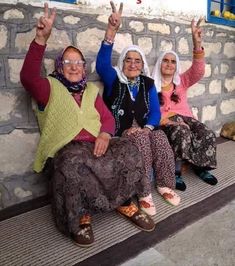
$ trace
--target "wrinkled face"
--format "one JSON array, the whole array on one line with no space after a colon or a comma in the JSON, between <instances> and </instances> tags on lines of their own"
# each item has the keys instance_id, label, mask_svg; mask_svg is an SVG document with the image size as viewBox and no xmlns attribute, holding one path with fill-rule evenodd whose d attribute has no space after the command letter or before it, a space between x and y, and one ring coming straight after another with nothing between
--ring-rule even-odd
<instances>
[{"instance_id":1,"label":"wrinkled face","mask_svg":"<svg viewBox=\"0 0 235 266\"><path fill-rule=\"evenodd\" d=\"M129 80L133 80L140 75L142 70L144 66L144 64L141 56L138 52L134 51L129 51L126 55L126 56L123 62L123 72L125 75Z\"/></svg>"},{"instance_id":2,"label":"wrinkled face","mask_svg":"<svg viewBox=\"0 0 235 266\"><path fill-rule=\"evenodd\" d=\"M82 80L85 74L85 63L82 58L82 56L79 52L79 51L73 48L69 48L64 52L63 57L63 62L62 60L63 68L63 74L65 78L71 82L78 82Z\"/></svg>"},{"instance_id":3,"label":"wrinkled face","mask_svg":"<svg viewBox=\"0 0 235 266\"><path fill-rule=\"evenodd\" d=\"M164 76L172 76L172 78L176 70L176 59L175 55L168 53L170 54L166 54L162 60L161 67L161 74Z\"/></svg>"}]
</instances>

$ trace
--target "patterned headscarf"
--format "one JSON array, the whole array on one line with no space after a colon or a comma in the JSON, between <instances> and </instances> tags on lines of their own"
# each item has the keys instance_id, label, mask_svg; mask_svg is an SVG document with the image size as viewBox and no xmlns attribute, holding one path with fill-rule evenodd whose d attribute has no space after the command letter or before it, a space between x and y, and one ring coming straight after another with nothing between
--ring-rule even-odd
<instances>
[{"instance_id":1,"label":"patterned headscarf","mask_svg":"<svg viewBox=\"0 0 235 266\"><path fill-rule=\"evenodd\" d=\"M174 74L173 81L173 82L176 86L180 84L180 75L179 77L180 71L180 67L179 58L177 54L173 51L169 50L171 51L166 51L161 53L156 63L152 73L152 78L154 79L155 85L157 89L157 92L161 92L161 67L162 61L165 55L168 54L172 54L175 56L176 60L176 70Z\"/></svg>"},{"instance_id":2,"label":"patterned headscarf","mask_svg":"<svg viewBox=\"0 0 235 266\"><path fill-rule=\"evenodd\" d=\"M86 86L87 82L87 77L85 73L84 77L80 81L76 82L71 82L64 77L63 72L63 64L62 66L63 56L64 54L67 49L72 47L73 48L77 50L81 56L83 61L85 61L84 57L80 50L76 47L71 45L69 46L68 46L59 53L55 60L55 69L52 74L48 75L55 78L61 82L68 90L70 92L80 92L84 90Z\"/></svg>"},{"instance_id":3,"label":"patterned headscarf","mask_svg":"<svg viewBox=\"0 0 235 266\"><path fill-rule=\"evenodd\" d=\"M141 56L144 63L143 74L143 75L148 76L150 76L150 73L146 58L144 54L140 48L140 47L135 45L131 45L123 49L122 53L121 53L119 58L118 61L117 66L114 67L116 71L120 82L123 83L128 84L128 80L124 73L123 72L123 60L125 59L126 55L129 51L133 51L138 52Z\"/></svg>"}]
</instances>

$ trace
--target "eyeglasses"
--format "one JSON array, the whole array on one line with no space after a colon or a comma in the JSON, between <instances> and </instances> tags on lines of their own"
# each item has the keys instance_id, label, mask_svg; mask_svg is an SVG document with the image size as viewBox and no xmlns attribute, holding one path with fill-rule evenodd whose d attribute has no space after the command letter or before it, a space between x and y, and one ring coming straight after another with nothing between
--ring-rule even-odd
<instances>
[{"instance_id":1,"label":"eyeglasses","mask_svg":"<svg viewBox=\"0 0 235 266\"><path fill-rule=\"evenodd\" d=\"M140 59L138 59L128 58L128 57L124 59L124 62L128 64L132 64L133 63L135 65L139 65L143 63L144 62Z\"/></svg>"},{"instance_id":2,"label":"eyeglasses","mask_svg":"<svg viewBox=\"0 0 235 266\"><path fill-rule=\"evenodd\" d=\"M86 61L80 60L70 60L66 59L62 61L62 63L64 66L71 67L72 65L76 65L76 66L80 67L84 66L85 62Z\"/></svg>"},{"instance_id":3,"label":"eyeglasses","mask_svg":"<svg viewBox=\"0 0 235 266\"><path fill-rule=\"evenodd\" d=\"M165 58L161 61L164 63L169 64L170 63L175 65L176 64L176 60L172 59L174 60L172 60Z\"/></svg>"}]
</instances>

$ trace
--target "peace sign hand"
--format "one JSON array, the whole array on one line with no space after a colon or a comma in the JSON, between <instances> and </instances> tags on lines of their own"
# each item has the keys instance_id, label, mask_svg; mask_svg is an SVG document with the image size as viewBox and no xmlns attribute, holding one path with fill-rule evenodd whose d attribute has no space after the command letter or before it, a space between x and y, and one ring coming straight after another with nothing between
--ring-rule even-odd
<instances>
[{"instance_id":1,"label":"peace sign hand","mask_svg":"<svg viewBox=\"0 0 235 266\"><path fill-rule=\"evenodd\" d=\"M202 37L202 30L200 26L201 22L205 19L202 17L200 17L200 18L197 22L196 24L194 18L191 23L192 36L194 47L194 49L199 50L197 49L201 49Z\"/></svg>"},{"instance_id":2,"label":"peace sign hand","mask_svg":"<svg viewBox=\"0 0 235 266\"><path fill-rule=\"evenodd\" d=\"M121 17L123 9L123 3L120 3L120 6L118 12L117 11L115 6L113 2L114 1L110 1L110 4L112 9L112 13L109 17L108 22L108 28L113 30L116 31L117 31L121 23Z\"/></svg>"},{"instance_id":3,"label":"peace sign hand","mask_svg":"<svg viewBox=\"0 0 235 266\"><path fill-rule=\"evenodd\" d=\"M55 20L56 14L56 8L53 8L50 13L50 11L48 7L48 3L45 3L44 6L44 16L41 16L38 21L37 23L36 30L36 35L35 40L38 44L45 45L47 41L51 34L52 28Z\"/></svg>"}]
</instances>

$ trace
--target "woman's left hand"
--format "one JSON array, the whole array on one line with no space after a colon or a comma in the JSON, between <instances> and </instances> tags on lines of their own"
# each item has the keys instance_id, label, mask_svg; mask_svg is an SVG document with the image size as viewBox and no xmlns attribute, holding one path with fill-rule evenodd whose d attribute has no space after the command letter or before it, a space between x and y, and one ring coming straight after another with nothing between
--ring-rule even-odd
<instances>
[{"instance_id":1,"label":"woman's left hand","mask_svg":"<svg viewBox=\"0 0 235 266\"><path fill-rule=\"evenodd\" d=\"M95 144L94 151L94 155L98 157L102 156L103 155L104 155L107 150L109 143L109 142L111 138L110 134L109 134L105 132L101 132L96 139Z\"/></svg>"},{"instance_id":2,"label":"woman's left hand","mask_svg":"<svg viewBox=\"0 0 235 266\"><path fill-rule=\"evenodd\" d=\"M202 30L200 26L201 23L204 19L202 16L197 22L196 24L194 18L191 23L192 38L193 40L194 49L199 50L201 49L202 39Z\"/></svg>"}]
</instances>

